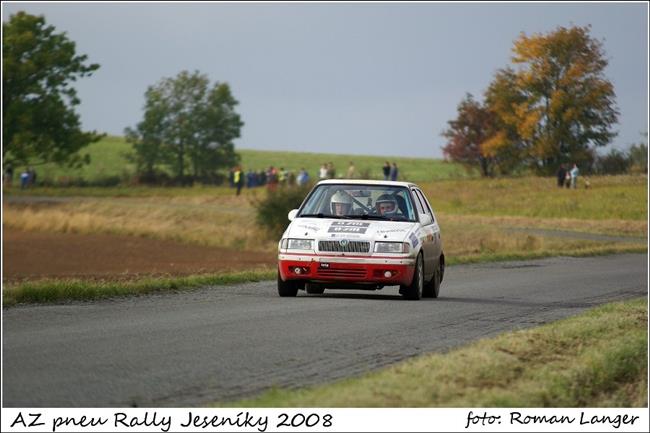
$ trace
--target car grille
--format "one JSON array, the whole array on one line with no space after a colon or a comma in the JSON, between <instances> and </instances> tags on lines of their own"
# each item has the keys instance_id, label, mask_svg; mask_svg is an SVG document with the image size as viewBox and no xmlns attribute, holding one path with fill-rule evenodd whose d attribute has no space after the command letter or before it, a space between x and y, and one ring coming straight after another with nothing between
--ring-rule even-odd
<instances>
[{"instance_id":1,"label":"car grille","mask_svg":"<svg viewBox=\"0 0 650 433\"><path fill-rule=\"evenodd\" d=\"M319 241L318 247L320 252L343 252L364 253L368 253L370 250L370 242L364 241L350 241L344 246L340 245L340 241L336 240L337 241Z\"/></svg>"},{"instance_id":2,"label":"car grille","mask_svg":"<svg viewBox=\"0 0 650 433\"><path fill-rule=\"evenodd\" d=\"M317 275L327 277L351 278L355 278L364 279L366 276L366 270L362 268L354 269L347 269L325 268L319 268L317 271Z\"/></svg>"}]
</instances>

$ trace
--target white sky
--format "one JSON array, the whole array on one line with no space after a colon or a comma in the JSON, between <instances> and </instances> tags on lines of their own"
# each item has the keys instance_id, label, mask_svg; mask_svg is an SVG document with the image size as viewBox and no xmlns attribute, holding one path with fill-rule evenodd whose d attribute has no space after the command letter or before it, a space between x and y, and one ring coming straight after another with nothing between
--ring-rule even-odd
<instances>
[{"instance_id":1,"label":"white sky","mask_svg":"<svg viewBox=\"0 0 650 433\"><path fill-rule=\"evenodd\" d=\"M639 132L648 131L648 7L646 3L536 3L532 4L416 3L322 3L318 4L256 3L45 3L2 2L3 22L19 10L44 15L48 23L77 43L77 52L89 55L89 61L102 66L92 77L80 80L77 86L82 103L78 108L84 128L122 136L124 128L141 121L145 88L184 70L205 72L211 80L230 83L243 121L242 137L234 142L238 148L404 156L441 157L442 133L466 91L480 98L497 70L509 64L513 42L520 33L550 32L559 26L592 24L592 36L604 42L604 50L610 63L605 73L615 86L620 114L614 146L623 149L642 140Z\"/></svg>"}]
</instances>

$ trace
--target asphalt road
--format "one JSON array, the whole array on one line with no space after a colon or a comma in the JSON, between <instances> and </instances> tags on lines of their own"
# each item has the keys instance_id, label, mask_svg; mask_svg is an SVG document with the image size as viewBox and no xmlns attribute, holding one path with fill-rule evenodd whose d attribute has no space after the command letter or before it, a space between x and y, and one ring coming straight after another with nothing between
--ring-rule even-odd
<instances>
[{"instance_id":1,"label":"asphalt road","mask_svg":"<svg viewBox=\"0 0 650 433\"><path fill-rule=\"evenodd\" d=\"M440 351L501 332L534 326L579 313L585 309L606 302L647 295L647 254L633 254L586 258L558 258L530 261L448 267L440 298L404 302L393 287L374 292L327 291L321 296L300 295L296 298L278 298L274 282L203 288L189 292L122 298L99 302L15 307L3 310L3 407L188 407L255 394L271 386L296 387L351 376L427 352Z\"/></svg>"}]
</instances>

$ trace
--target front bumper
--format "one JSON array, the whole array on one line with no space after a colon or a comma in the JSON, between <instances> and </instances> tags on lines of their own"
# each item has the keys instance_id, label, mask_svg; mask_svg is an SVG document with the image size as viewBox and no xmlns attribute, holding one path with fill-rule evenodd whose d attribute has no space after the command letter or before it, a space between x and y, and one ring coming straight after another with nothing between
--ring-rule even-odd
<instances>
[{"instance_id":1,"label":"front bumper","mask_svg":"<svg viewBox=\"0 0 650 433\"><path fill-rule=\"evenodd\" d=\"M412 281L415 264L415 259L408 257L399 258L382 256L331 256L308 254L280 253L278 257L280 275L283 281L292 280L300 280L316 282L331 282L361 284L396 285L409 285Z\"/></svg>"}]
</instances>

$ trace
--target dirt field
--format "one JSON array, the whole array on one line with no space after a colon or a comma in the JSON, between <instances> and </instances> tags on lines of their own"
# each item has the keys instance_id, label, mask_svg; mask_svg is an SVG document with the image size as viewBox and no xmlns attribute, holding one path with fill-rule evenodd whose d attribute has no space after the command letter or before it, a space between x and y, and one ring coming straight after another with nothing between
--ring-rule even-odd
<instances>
[{"instance_id":1,"label":"dirt field","mask_svg":"<svg viewBox=\"0 0 650 433\"><path fill-rule=\"evenodd\" d=\"M114 279L130 279L145 275L183 275L201 273L210 273L275 265L277 258L274 253L240 253L230 250L216 248L193 246L172 242L133 237L102 235L60 234L54 233L26 232L3 229L3 281L8 282L49 277L65 278Z\"/></svg>"}]
</instances>

